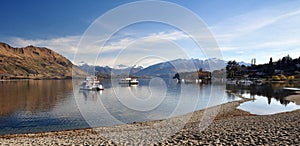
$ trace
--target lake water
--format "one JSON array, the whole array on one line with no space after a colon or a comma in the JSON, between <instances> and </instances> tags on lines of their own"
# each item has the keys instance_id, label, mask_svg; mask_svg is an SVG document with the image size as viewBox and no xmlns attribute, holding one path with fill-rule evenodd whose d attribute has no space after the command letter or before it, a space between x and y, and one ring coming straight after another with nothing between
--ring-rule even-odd
<instances>
[{"instance_id":1,"label":"lake water","mask_svg":"<svg viewBox=\"0 0 300 146\"><path fill-rule=\"evenodd\" d=\"M25 133L51 131L65 130L70 129L86 128L92 126L105 126L151 120L162 119L175 116L180 115L200 109L236 100L240 100L240 98L225 93L225 85L200 84L178 84L173 80L163 80L159 78L141 80L138 86L119 85L117 80L105 80L101 83L105 86L105 90L100 92L88 91L82 91L78 90L78 85L82 82L79 80L35 80L13 81L0 81L0 134L17 133Z\"/></svg>"},{"instance_id":2,"label":"lake water","mask_svg":"<svg viewBox=\"0 0 300 146\"><path fill-rule=\"evenodd\" d=\"M241 87L241 86L214 84L178 84L173 80L165 80L158 78L152 79L140 79L140 84L137 86L119 85L117 80L103 80L102 83L105 87L104 91L97 92L93 91L80 91L78 86L83 81L77 80L35 80L13 81L0 81L0 134L17 133L26 133L75 129L99 126L108 126L143 121L162 119L191 112L231 101L239 100L241 99L225 92L225 88L248 98L252 98L255 100L241 104L238 108L248 111L255 114L271 114L299 109L299 106L283 98L294 93L291 91L282 89L285 87L300 87L296 85L279 85L269 84L262 86Z\"/></svg>"},{"instance_id":3,"label":"lake water","mask_svg":"<svg viewBox=\"0 0 300 146\"><path fill-rule=\"evenodd\" d=\"M240 94L244 97L249 98L254 100L247 102L241 104L238 108L244 110L244 111L248 111L253 114L262 115L276 114L277 113L286 112L295 110L300 109L300 106L290 101L284 99L288 96L296 93L294 92L296 91L288 90L284 89L287 88L299 88L300 86L299 84L281 83L270 83L260 86L243 86L231 85L227 85L227 90L230 90L236 93Z\"/></svg>"}]
</instances>

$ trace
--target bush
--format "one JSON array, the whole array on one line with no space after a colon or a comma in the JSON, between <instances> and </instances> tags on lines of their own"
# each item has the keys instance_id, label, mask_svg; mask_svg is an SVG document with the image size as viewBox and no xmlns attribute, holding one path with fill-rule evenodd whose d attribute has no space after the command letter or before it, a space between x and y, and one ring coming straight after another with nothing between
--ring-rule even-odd
<instances>
[{"instance_id":1,"label":"bush","mask_svg":"<svg viewBox=\"0 0 300 146\"><path fill-rule=\"evenodd\" d=\"M281 75L280 77L282 81L288 80L287 79L287 77L285 75Z\"/></svg>"},{"instance_id":2,"label":"bush","mask_svg":"<svg viewBox=\"0 0 300 146\"><path fill-rule=\"evenodd\" d=\"M295 76L288 76L288 80L290 81L294 81L295 80Z\"/></svg>"},{"instance_id":3,"label":"bush","mask_svg":"<svg viewBox=\"0 0 300 146\"><path fill-rule=\"evenodd\" d=\"M272 76L272 80L275 81L280 81L282 79L280 77L276 75L277 76Z\"/></svg>"}]
</instances>

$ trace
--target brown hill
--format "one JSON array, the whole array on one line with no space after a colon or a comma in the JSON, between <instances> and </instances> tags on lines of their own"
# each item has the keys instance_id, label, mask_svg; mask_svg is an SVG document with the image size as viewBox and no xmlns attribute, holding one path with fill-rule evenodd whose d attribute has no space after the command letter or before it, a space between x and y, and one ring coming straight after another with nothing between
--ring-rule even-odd
<instances>
[{"instance_id":1,"label":"brown hill","mask_svg":"<svg viewBox=\"0 0 300 146\"><path fill-rule=\"evenodd\" d=\"M20 78L43 79L61 79L72 78L72 67L73 69L73 73L77 76L84 76L87 74L81 70L70 61L61 55L47 48L41 47L28 46L23 48L14 48L7 44L0 42L0 79L13 78Z\"/></svg>"}]
</instances>

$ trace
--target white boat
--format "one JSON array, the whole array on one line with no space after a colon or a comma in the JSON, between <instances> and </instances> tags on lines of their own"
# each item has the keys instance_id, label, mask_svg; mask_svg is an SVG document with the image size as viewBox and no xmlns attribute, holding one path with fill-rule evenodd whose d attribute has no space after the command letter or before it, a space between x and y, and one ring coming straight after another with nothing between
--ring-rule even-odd
<instances>
[{"instance_id":1,"label":"white boat","mask_svg":"<svg viewBox=\"0 0 300 146\"><path fill-rule=\"evenodd\" d=\"M95 91L104 90L103 86L101 85L99 79L98 81L97 77L93 76L88 76L84 82L80 85L80 90L91 90Z\"/></svg>"},{"instance_id":2,"label":"white boat","mask_svg":"<svg viewBox=\"0 0 300 146\"><path fill-rule=\"evenodd\" d=\"M119 82L119 84L129 84L132 79L130 78L122 78Z\"/></svg>"},{"instance_id":3,"label":"white boat","mask_svg":"<svg viewBox=\"0 0 300 146\"><path fill-rule=\"evenodd\" d=\"M228 80L227 79L226 84L232 85L236 85L237 84L237 80Z\"/></svg>"},{"instance_id":4,"label":"white boat","mask_svg":"<svg viewBox=\"0 0 300 146\"><path fill-rule=\"evenodd\" d=\"M130 84L135 84L135 85L139 83L140 82L136 79L132 79L129 83Z\"/></svg>"},{"instance_id":5,"label":"white boat","mask_svg":"<svg viewBox=\"0 0 300 146\"><path fill-rule=\"evenodd\" d=\"M140 82L136 79L128 78L124 78L120 80L119 83L120 84L137 84Z\"/></svg>"},{"instance_id":6,"label":"white boat","mask_svg":"<svg viewBox=\"0 0 300 146\"><path fill-rule=\"evenodd\" d=\"M252 85L254 83L252 81L248 80L240 80L238 83L239 85L248 86Z\"/></svg>"},{"instance_id":7,"label":"white boat","mask_svg":"<svg viewBox=\"0 0 300 146\"><path fill-rule=\"evenodd\" d=\"M296 91L300 91L300 88L296 88L288 87L283 87L283 89L288 90Z\"/></svg>"}]
</instances>

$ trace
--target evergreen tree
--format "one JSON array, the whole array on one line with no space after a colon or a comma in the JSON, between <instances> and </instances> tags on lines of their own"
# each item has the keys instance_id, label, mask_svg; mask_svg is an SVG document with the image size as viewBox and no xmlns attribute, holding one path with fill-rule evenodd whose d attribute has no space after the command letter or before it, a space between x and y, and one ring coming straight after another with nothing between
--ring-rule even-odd
<instances>
[{"instance_id":1,"label":"evergreen tree","mask_svg":"<svg viewBox=\"0 0 300 146\"><path fill-rule=\"evenodd\" d=\"M268 69L267 73L272 76L274 73L274 69L273 60L271 56L268 66Z\"/></svg>"},{"instance_id":2,"label":"evergreen tree","mask_svg":"<svg viewBox=\"0 0 300 146\"><path fill-rule=\"evenodd\" d=\"M226 70L228 74L227 77L231 77L230 78L235 76L236 72L241 69L240 68L240 67L238 63L234 60L232 61L230 61L227 63Z\"/></svg>"}]
</instances>

